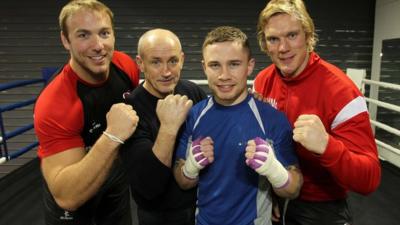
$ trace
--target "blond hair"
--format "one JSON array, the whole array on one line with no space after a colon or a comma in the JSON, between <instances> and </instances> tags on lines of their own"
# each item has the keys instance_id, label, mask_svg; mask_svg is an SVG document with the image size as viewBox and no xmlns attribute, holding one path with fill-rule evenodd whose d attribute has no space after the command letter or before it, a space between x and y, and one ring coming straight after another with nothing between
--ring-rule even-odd
<instances>
[{"instance_id":1,"label":"blond hair","mask_svg":"<svg viewBox=\"0 0 400 225\"><path fill-rule=\"evenodd\" d=\"M317 37L313 21L307 11L304 2L301 0L271 0L261 12L260 11L257 27L257 36L258 42L260 47L263 52L267 52L265 35L264 33L264 29L270 18L277 14L284 13L293 16L300 21L304 30L306 35L307 45L307 51L311 53L314 49L317 41Z\"/></svg>"}]
</instances>

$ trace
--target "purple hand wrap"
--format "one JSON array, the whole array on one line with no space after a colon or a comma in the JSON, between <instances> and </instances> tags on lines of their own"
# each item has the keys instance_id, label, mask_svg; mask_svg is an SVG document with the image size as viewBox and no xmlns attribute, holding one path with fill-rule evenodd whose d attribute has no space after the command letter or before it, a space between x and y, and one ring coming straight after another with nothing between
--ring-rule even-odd
<instances>
[{"instance_id":1,"label":"purple hand wrap","mask_svg":"<svg viewBox=\"0 0 400 225\"><path fill-rule=\"evenodd\" d=\"M192 179L197 179L198 175L199 175L199 171L209 164L210 164L208 158L206 158L201 150L201 145L200 143L203 138L198 138L192 142L192 144L189 150L188 149L189 153L186 160L185 164L182 168L183 173L187 178Z\"/></svg>"},{"instance_id":2,"label":"purple hand wrap","mask_svg":"<svg viewBox=\"0 0 400 225\"><path fill-rule=\"evenodd\" d=\"M209 160L204 156L201 150L201 146L200 143L203 138L199 138L192 142L192 146L191 150L194 158L197 163L203 168L207 165L209 164Z\"/></svg>"},{"instance_id":3,"label":"purple hand wrap","mask_svg":"<svg viewBox=\"0 0 400 225\"><path fill-rule=\"evenodd\" d=\"M246 164L253 169L262 176L266 176L268 180L274 188L284 188L289 184L290 180L289 174L287 170L283 166L275 157L273 148L269 143L261 138L257 137L254 139L256 147L253 158L246 160Z\"/></svg>"},{"instance_id":4,"label":"purple hand wrap","mask_svg":"<svg viewBox=\"0 0 400 225\"><path fill-rule=\"evenodd\" d=\"M247 160L246 161L247 165L253 169L255 170L262 166L262 165L266 160L267 162L268 156L267 158L269 151L271 151L272 150L270 146L266 141L259 137L257 137L254 139L256 146L256 150L253 159Z\"/></svg>"}]
</instances>

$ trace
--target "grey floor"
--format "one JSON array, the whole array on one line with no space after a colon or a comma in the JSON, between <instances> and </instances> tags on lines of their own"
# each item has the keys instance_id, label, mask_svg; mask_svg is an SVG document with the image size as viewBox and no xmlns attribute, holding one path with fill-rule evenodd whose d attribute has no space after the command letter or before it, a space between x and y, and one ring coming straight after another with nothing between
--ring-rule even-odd
<instances>
[{"instance_id":1,"label":"grey floor","mask_svg":"<svg viewBox=\"0 0 400 225\"><path fill-rule=\"evenodd\" d=\"M41 191L41 187L42 183L39 168L39 164L36 159L18 170L0 180L0 225L44 225L44 219ZM132 199L131 204L133 215L133 225L138 225L136 214L136 205Z\"/></svg>"},{"instance_id":2,"label":"grey floor","mask_svg":"<svg viewBox=\"0 0 400 225\"><path fill-rule=\"evenodd\" d=\"M37 161L26 166L26 168L19 170L0 180L0 225L43 225L44 223L42 210L41 193L40 189L41 185L39 177L40 177ZM400 169L382 161L382 181L380 186L376 192L368 196L362 196L357 194L351 193L349 198L351 207L354 215L354 225L395 225L400 224L400 193L397 191L400 186ZM138 225L135 213L136 206L133 201L132 206L134 213L134 225Z\"/></svg>"}]
</instances>

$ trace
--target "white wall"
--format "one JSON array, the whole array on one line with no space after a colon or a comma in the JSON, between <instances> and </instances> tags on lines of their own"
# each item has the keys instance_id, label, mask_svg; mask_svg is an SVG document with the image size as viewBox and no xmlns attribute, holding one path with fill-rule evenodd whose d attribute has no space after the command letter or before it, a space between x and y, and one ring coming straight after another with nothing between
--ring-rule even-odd
<instances>
[{"instance_id":1,"label":"white wall","mask_svg":"<svg viewBox=\"0 0 400 225\"><path fill-rule=\"evenodd\" d=\"M373 50L372 66L371 71L371 80L379 80L381 59L380 55L382 46L382 40L389 39L400 38L400 0L376 0L375 18ZM379 148L379 153L381 157L400 167L400 155L391 152L385 149ZM377 88L375 86L371 86L370 97L374 99L378 98ZM371 115L376 115L376 107L371 104L369 110Z\"/></svg>"}]
</instances>

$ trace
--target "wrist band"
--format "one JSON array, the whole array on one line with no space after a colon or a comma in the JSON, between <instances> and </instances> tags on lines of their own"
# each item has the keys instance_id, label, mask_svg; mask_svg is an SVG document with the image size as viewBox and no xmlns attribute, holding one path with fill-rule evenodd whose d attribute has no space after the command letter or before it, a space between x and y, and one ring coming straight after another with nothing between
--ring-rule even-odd
<instances>
[{"instance_id":1,"label":"wrist band","mask_svg":"<svg viewBox=\"0 0 400 225\"><path fill-rule=\"evenodd\" d=\"M107 131L103 131L103 134L109 138L111 140L118 143L123 144L124 144L124 141L123 141L119 138L111 134L106 132Z\"/></svg>"},{"instance_id":2,"label":"wrist band","mask_svg":"<svg viewBox=\"0 0 400 225\"><path fill-rule=\"evenodd\" d=\"M190 176L187 172L184 165L181 167L182 172L184 176L185 177L190 180L196 180L198 179L198 175L196 176Z\"/></svg>"},{"instance_id":3,"label":"wrist band","mask_svg":"<svg viewBox=\"0 0 400 225\"><path fill-rule=\"evenodd\" d=\"M288 178L286 182L282 185L278 187L273 187L276 189L282 189L287 187L291 181L291 174L288 170Z\"/></svg>"}]
</instances>

